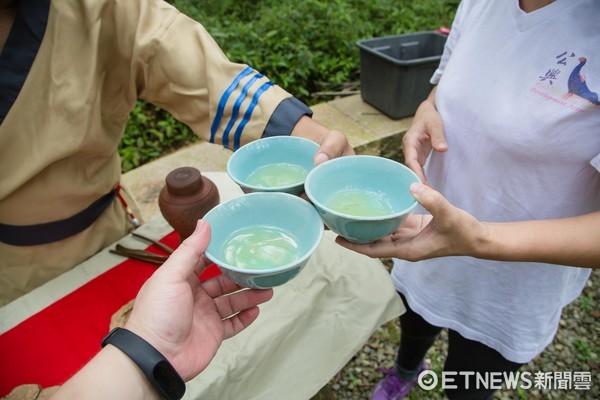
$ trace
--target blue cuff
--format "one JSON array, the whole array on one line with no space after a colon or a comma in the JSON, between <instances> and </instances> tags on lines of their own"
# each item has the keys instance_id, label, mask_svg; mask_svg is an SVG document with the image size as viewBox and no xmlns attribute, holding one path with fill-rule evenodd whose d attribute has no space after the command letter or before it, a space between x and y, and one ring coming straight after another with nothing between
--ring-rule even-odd
<instances>
[{"instance_id":1,"label":"blue cuff","mask_svg":"<svg viewBox=\"0 0 600 400\"><path fill-rule=\"evenodd\" d=\"M290 135L294 127L301 117L305 115L312 117L313 114L309 107L296 98L292 97L282 101L277 107L273 113L263 133L262 138L274 136Z\"/></svg>"}]
</instances>

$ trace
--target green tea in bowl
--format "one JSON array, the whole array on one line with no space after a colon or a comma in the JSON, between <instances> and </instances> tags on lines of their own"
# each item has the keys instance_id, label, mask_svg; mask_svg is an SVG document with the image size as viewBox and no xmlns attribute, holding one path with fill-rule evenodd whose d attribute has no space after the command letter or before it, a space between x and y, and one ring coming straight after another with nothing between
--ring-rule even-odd
<instances>
[{"instance_id":1,"label":"green tea in bowl","mask_svg":"<svg viewBox=\"0 0 600 400\"><path fill-rule=\"evenodd\" d=\"M300 257L298 246L294 238L289 233L274 227L256 226L246 228L236 231L223 247L226 262L231 265L234 265L240 268L252 270L278 268L294 262Z\"/></svg>"},{"instance_id":2,"label":"green tea in bowl","mask_svg":"<svg viewBox=\"0 0 600 400\"><path fill-rule=\"evenodd\" d=\"M243 287L268 288L281 285L298 275L306 265L309 259L319 245L323 236L324 225L316 209L307 201L295 195L277 192L256 192L237 197L221 204L210 210L203 219L211 225L211 241L205 253L206 257L219 266L224 275Z\"/></svg>"},{"instance_id":3,"label":"green tea in bowl","mask_svg":"<svg viewBox=\"0 0 600 400\"><path fill-rule=\"evenodd\" d=\"M299 195L304 191L304 184L306 176L314 167L313 159L319 147L316 142L295 136L273 136L251 142L237 149L230 158L227 165L227 171L232 180L238 184L245 193L258 192L281 192Z\"/></svg>"}]
</instances>

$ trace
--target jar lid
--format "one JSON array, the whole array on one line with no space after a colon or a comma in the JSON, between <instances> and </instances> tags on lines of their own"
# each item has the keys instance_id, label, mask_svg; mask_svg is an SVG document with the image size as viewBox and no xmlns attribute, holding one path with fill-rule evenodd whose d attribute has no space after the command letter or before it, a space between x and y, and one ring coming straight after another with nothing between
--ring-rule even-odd
<instances>
[{"instance_id":1,"label":"jar lid","mask_svg":"<svg viewBox=\"0 0 600 400\"><path fill-rule=\"evenodd\" d=\"M180 167L170 172L166 178L166 186L169 193L176 195L188 195L198 191L202 185L202 177L200 171L193 167Z\"/></svg>"}]
</instances>

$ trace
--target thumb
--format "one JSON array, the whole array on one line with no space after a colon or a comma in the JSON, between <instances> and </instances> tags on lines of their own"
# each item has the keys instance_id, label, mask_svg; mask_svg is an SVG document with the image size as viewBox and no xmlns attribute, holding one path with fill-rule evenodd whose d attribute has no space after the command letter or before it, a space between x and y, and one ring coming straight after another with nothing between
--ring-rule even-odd
<instances>
[{"instance_id":1,"label":"thumb","mask_svg":"<svg viewBox=\"0 0 600 400\"><path fill-rule=\"evenodd\" d=\"M339 131L332 130L321 140L319 148L313 160L315 165L318 165L328 160L345 155L355 154L352 148L348 143L345 135Z\"/></svg>"},{"instance_id":2,"label":"thumb","mask_svg":"<svg viewBox=\"0 0 600 400\"><path fill-rule=\"evenodd\" d=\"M180 245L171 255L167 261L161 266L160 270L169 270L173 273L178 273L185 277L194 273L198 273L197 268L202 264L204 259L203 255L209 244L211 239L211 234L210 225L206 222L202 220L198 220L197 225L193 233L186 239Z\"/></svg>"},{"instance_id":3,"label":"thumb","mask_svg":"<svg viewBox=\"0 0 600 400\"><path fill-rule=\"evenodd\" d=\"M413 183L410 187L410 192L421 205L428 211L429 211L434 218L442 216L452 207L448 201L438 192L431 188L421 183Z\"/></svg>"}]
</instances>

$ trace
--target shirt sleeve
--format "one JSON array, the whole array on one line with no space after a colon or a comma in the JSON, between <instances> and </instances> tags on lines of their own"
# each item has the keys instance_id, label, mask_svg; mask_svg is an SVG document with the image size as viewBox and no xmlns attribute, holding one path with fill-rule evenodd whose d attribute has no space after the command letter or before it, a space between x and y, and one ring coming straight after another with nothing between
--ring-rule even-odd
<instances>
[{"instance_id":1,"label":"shirt sleeve","mask_svg":"<svg viewBox=\"0 0 600 400\"><path fill-rule=\"evenodd\" d=\"M434 85L438 84L443 74L448 61L449 60L456 45L460 37L462 27L472 7L469 0L462 0L457 9L452 25L450 33L447 39L441 59L438 67L431 78L430 83Z\"/></svg>"},{"instance_id":2,"label":"shirt sleeve","mask_svg":"<svg viewBox=\"0 0 600 400\"><path fill-rule=\"evenodd\" d=\"M600 154L597 154L590 162L590 163L599 173L600 171Z\"/></svg>"},{"instance_id":3,"label":"shirt sleeve","mask_svg":"<svg viewBox=\"0 0 600 400\"><path fill-rule=\"evenodd\" d=\"M280 108L280 103L293 97L258 71L247 65L231 62L203 26L161 0L149 0L140 3L141 12L136 34L134 57L136 80L140 97L169 111L176 118L186 124L202 139L222 145L233 150L250 141L268 135L289 133L301 115L290 110L297 110L297 101L289 101Z\"/></svg>"}]
</instances>

